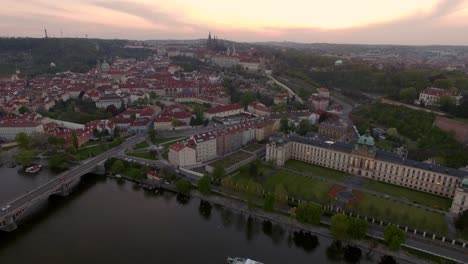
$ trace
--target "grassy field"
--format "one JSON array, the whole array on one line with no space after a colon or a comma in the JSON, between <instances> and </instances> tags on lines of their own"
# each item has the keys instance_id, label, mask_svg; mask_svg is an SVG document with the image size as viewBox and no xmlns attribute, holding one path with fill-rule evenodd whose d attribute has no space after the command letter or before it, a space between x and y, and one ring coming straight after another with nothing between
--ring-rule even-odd
<instances>
[{"instance_id":1,"label":"grassy field","mask_svg":"<svg viewBox=\"0 0 468 264\"><path fill-rule=\"evenodd\" d=\"M390 184L377 181L369 180L366 185L366 189L383 193L397 197L405 198L412 202L431 207L439 209L448 211L451 205L452 201L451 199L445 198L430 194Z\"/></svg>"},{"instance_id":2,"label":"grassy field","mask_svg":"<svg viewBox=\"0 0 468 264\"><path fill-rule=\"evenodd\" d=\"M129 153L126 153L127 155L139 158L152 160L156 160L156 159L155 155L154 155L149 152L133 152Z\"/></svg>"},{"instance_id":3,"label":"grassy field","mask_svg":"<svg viewBox=\"0 0 468 264\"><path fill-rule=\"evenodd\" d=\"M369 194L363 193L363 199L358 204L351 206L347 206L347 208L369 216L373 216L380 219L387 219L395 223L399 223L401 224L432 231L441 234L445 234L447 231L447 224L444 215L427 211L423 209L382 198L373 196Z\"/></svg>"},{"instance_id":4,"label":"grassy field","mask_svg":"<svg viewBox=\"0 0 468 264\"><path fill-rule=\"evenodd\" d=\"M285 163L285 167L295 170L303 172L316 176L327 178L338 181L343 181L347 175L343 172L342 172L335 170L326 168L308 163L301 161L293 160L289 160Z\"/></svg>"},{"instance_id":5,"label":"grassy field","mask_svg":"<svg viewBox=\"0 0 468 264\"><path fill-rule=\"evenodd\" d=\"M78 160L82 160L90 158L100 154L108 150L121 144L123 142L117 139L115 139L111 142L101 143L101 144L91 147L79 149L75 155Z\"/></svg>"},{"instance_id":6,"label":"grassy field","mask_svg":"<svg viewBox=\"0 0 468 264\"><path fill-rule=\"evenodd\" d=\"M149 147L149 145L146 141L142 141L140 142L135 145L135 149L137 150L142 149Z\"/></svg>"},{"instance_id":7,"label":"grassy field","mask_svg":"<svg viewBox=\"0 0 468 264\"><path fill-rule=\"evenodd\" d=\"M291 173L287 171L281 170L267 179L264 183L265 190L273 190L276 185L282 184L286 189L289 194L295 196L299 198L310 199L322 203L326 203L329 201L328 194L333 185L329 183L316 180L297 174Z\"/></svg>"}]
</instances>

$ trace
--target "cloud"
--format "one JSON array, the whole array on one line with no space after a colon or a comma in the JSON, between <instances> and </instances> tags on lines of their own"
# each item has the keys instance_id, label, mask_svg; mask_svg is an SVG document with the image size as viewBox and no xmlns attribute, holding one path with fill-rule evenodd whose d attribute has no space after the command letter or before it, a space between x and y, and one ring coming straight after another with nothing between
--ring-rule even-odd
<instances>
[{"instance_id":1,"label":"cloud","mask_svg":"<svg viewBox=\"0 0 468 264\"><path fill-rule=\"evenodd\" d=\"M456 11L458 11L458 8L466 1L462 0L440 0L436 6L434 8L428 18L437 18L445 16L450 14Z\"/></svg>"},{"instance_id":2,"label":"cloud","mask_svg":"<svg viewBox=\"0 0 468 264\"><path fill-rule=\"evenodd\" d=\"M159 10L155 6L151 5L135 3L126 1L98 1L93 3L96 6L119 12L124 13L141 18L156 25L163 26L167 28L193 27L197 27L196 25L182 22L178 19L173 16L175 15L168 14Z\"/></svg>"}]
</instances>

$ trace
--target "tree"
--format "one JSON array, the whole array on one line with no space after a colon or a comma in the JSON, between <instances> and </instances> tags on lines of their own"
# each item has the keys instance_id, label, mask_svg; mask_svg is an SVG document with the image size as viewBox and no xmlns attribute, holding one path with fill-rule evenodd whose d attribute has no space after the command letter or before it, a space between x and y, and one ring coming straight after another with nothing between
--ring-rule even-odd
<instances>
[{"instance_id":1,"label":"tree","mask_svg":"<svg viewBox=\"0 0 468 264\"><path fill-rule=\"evenodd\" d=\"M121 160L117 160L112 164L111 171L111 172L115 174L122 173L126 168L126 167L123 161Z\"/></svg>"},{"instance_id":2,"label":"tree","mask_svg":"<svg viewBox=\"0 0 468 264\"><path fill-rule=\"evenodd\" d=\"M225 169L223 165L222 164L218 164L214 167L213 174L212 172L213 178L214 178L219 182L225 175Z\"/></svg>"},{"instance_id":3,"label":"tree","mask_svg":"<svg viewBox=\"0 0 468 264\"><path fill-rule=\"evenodd\" d=\"M157 131L153 129L152 129L148 131L148 135L150 140L154 143L156 140L157 135Z\"/></svg>"},{"instance_id":4,"label":"tree","mask_svg":"<svg viewBox=\"0 0 468 264\"><path fill-rule=\"evenodd\" d=\"M386 242L388 247L392 250L398 250L401 244L405 243L405 232L401 229L395 225L387 225L384 231L384 239Z\"/></svg>"},{"instance_id":5,"label":"tree","mask_svg":"<svg viewBox=\"0 0 468 264\"><path fill-rule=\"evenodd\" d=\"M48 162L49 168L53 171L58 172L66 170L69 168L69 164L72 159L72 156L67 154L61 153L55 153L48 158Z\"/></svg>"},{"instance_id":6,"label":"tree","mask_svg":"<svg viewBox=\"0 0 468 264\"><path fill-rule=\"evenodd\" d=\"M176 181L176 190L180 193L184 194L188 194L190 192L191 186L190 182L184 179L178 179L180 180Z\"/></svg>"},{"instance_id":7,"label":"tree","mask_svg":"<svg viewBox=\"0 0 468 264\"><path fill-rule=\"evenodd\" d=\"M307 132L311 131L312 127L308 119L302 119L300 123L298 129L297 127L297 132L298 134L303 136L307 134Z\"/></svg>"},{"instance_id":8,"label":"tree","mask_svg":"<svg viewBox=\"0 0 468 264\"><path fill-rule=\"evenodd\" d=\"M416 88L412 87L401 89L399 95L401 101L408 103L411 103L417 98L418 94Z\"/></svg>"},{"instance_id":9,"label":"tree","mask_svg":"<svg viewBox=\"0 0 468 264\"><path fill-rule=\"evenodd\" d=\"M362 253L361 249L359 247L351 245L349 245L344 248L344 254L343 256L346 261L350 263L357 263L361 259Z\"/></svg>"},{"instance_id":10,"label":"tree","mask_svg":"<svg viewBox=\"0 0 468 264\"><path fill-rule=\"evenodd\" d=\"M17 163L23 166L24 167L30 166L33 162L35 158L36 154L34 151L25 149L20 150L15 157L16 164Z\"/></svg>"},{"instance_id":11,"label":"tree","mask_svg":"<svg viewBox=\"0 0 468 264\"><path fill-rule=\"evenodd\" d=\"M19 113L21 114L30 113L30 112L29 108L23 105L24 106L21 106L18 110Z\"/></svg>"},{"instance_id":12,"label":"tree","mask_svg":"<svg viewBox=\"0 0 468 264\"><path fill-rule=\"evenodd\" d=\"M250 104L250 103L254 101L255 97L254 96L251 92L247 92L245 93L241 96L241 97L240 101L241 105L245 107L246 106Z\"/></svg>"},{"instance_id":13,"label":"tree","mask_svg":"<svg viewBox=\"0 0 468 264\"><path fill-rule=\"evenodd\" d=\"M282 206L287 204L288 198L288 193L283 184L279 184L277 185L276 185L274 194L277 206Z\"/></svg>"},{"instance_id":14,"label":"tree","mask_svg":"<svg viewBox=\"0 0 468 264\"><path fill-rule=\"evenodd\" d=\"M338 240L342 240L347 239L349 235L350 224L350 220L347 215L341 214L336 214L331 217L331 222L330 229L332 234L334 238Z\"/></svg>"},{"instance_id":15,"label":"tree","mask_svg":"<svg viewBox=\"0 0 468 264\"><path fill-rule=\"evenodd\" d=\"M73 130L72 133L72 144L75 149L78 149L79 147L79 143L77 134L75 130Z\"/></svg>"},{"instance_id":16,"label":"tree","mask_svg":"<svg viewBox=\"0 0 468 264\"><path fill-rule=\"evenodd\" d=\"M366 220L359 218L355 218L353 217L349 219L349 224L348 233L350 237L357 240L361 240L365 238L366 237L367 229L367 224L368 224Z\"/></svg>"},{"instance_id":17,"label":"tree","mask_svg":"<svg viewBox=\"0 0 468 264\"><path fill-rule=\"evenodd\" d=\"M274 194L270 193L267 193L265 196L264 200L264 204L263 206L264 210L269 211L273 211L274 208L275 198Z\"/></svg>"},{"instance_id":18,"label":"tree","mask_svg":"<svg viewBox=\"0 0 468 264\"><path fill-rule=\"evenodd\" d=\"M298 207L296 212L296 216L297 220L303 223L314 224L318 225L320 222L321 217L323 213L323 211L321 207L320 206L310 202L301 202Z\"/></svg>"},{"instance_id":19,"label":"tree","mask_svg":"<svg viewBox=\"0 0 468 264\"><path fill-rule=\"evenodd\" d=\"M383 255L379 260L377 263L380 264L397 264L396 260L391 256L387 255Z\"/></svg>"},{"instance_id":20,"label":"tree","mask_svg":"<svg viewBox=\"0 0 468 264\"><path fill-rule=\"evenodd\" d=\"M463 237L468 237L468 210L464 210L455 220L455 228L459 230Z\"/></svg>"},{"instance_id":21,"label":"tree","mask_svg":"<svg viewBox=\"0 0 468 264\"><path fill-rule=\"evenodd\" d=\"M284 133L289 133L290 129L289 122L287 118L282 118L280 121L280 126L279 130Z\"/></svg>"},{"instance_id":22,"label":"tree","mask_svg":"<svg viewBox=\"0 0 468 264\"><path fill-rule=\"evenodd\" d=\"M451 112L455 110L456 106L455 100L453 97L449 96L441 96L439 99L439 100L440 109L443 111Z\"/></svg>"},{"instance_id":23,"label":"tree","mask_svg":"<svg viewBox=\"0 0 468 264\"><path fill-rule=\"evenodd\" d=\"M250 163L249 168L249 176L255 179L257 178L258 174L258 166L255 162L251 162L253 163Z\"/></svg>"},{"instance_id":24,"label":"tree","mask_svg":"<svg viewBox=\"0 0 468 264\"><path fill-rule=\"evenodd\" d=\"M337 261L341 259L342 258L343 250L342 244L340 240L334 240L330 246L328 247L327 248L326 252L327 256L329 259Z\"/></svg>"},{"instance_id":25,"label":"tree","mask_svg":"<svg viewBox=\"0 0 468 264\"><path fill-rule=\"evenodd\" d=\"M30 148L31 146L31 141L32 143L30 136L29 136L25 133L24 132L20 132L15 136L15 140L17 144L20 149L24 149L26 150Z\"/></svg>"},{"instance_id":26,"label":"tree","mask_svg":"<svg viewBox=\"0 0 468 264\"><path fill-rule=\"evenodd\" d=\"M199 191L203 194L208 195L211 193L211 180L209 176L208 175L204 175L198 182L198 187Z\"/></svg>"}]
</instances>

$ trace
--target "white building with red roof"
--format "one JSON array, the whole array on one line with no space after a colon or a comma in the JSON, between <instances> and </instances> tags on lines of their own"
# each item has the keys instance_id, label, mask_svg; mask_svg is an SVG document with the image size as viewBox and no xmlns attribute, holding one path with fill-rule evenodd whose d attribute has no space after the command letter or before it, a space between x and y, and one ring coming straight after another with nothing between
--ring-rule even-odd
<instances>
[{"instance_id":1,"label":"white building with red roof","mask_svg":"<svg viewBox=\"0 0 468 264\"><path fill-rule=\"evenodd\" d=\"M459 105L462 98L461 94L444 89L443 89L431 87L425 89L420 93L419 98L419 103L423 102L425 106L438 106L441 97L445 96L449 97L453 99L455 104Z\"/></svg>"},{"instance_id":2,"label":"white building with red roof","mask_svg":"<svg viewBox=\"0 0 468 264\"><path fill-rule=\"evenodd\" d=\"M214 117L224 117L237 115L241 114L242 110L243 109L241 105L237 104L229 104L227 105L221 105L213 107L208 109L205 115L206 118L211 119Z\"/></svg>"},{"instance_id":3,"label":"white building with red roof","mask_svg":"<svg viewBox=\"0 0 468 264\"><path fill-rule=\"evenodd\" d=\"M196 151L194 147L193 141L188 141L190 142L178 142L170 146L169 149L168 159L170 164L176 166L182 167L186 166L190 166L196 164Z\"/></svg>"},{"instance_id":4,"label":"white building with red roof","mask_svg":"<svg viewBox=\"0 0 468 264\"><path fill-rule=\"evenodd\" d=\"M43 133L44 129L43 124L37 122L24 119L4 119L0 121L0 138L7 140L14 140L18 133L25 133L29 135L33 133Z\"/></svg>"}]
</instances>

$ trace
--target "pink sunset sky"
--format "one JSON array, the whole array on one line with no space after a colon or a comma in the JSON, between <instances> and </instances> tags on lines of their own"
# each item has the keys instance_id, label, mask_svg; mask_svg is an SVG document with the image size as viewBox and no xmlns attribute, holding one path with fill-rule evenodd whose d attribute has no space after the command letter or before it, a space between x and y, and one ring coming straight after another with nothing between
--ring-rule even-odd
<instances>
[{"instance_id":1,"label":"pink sunset sky","mask_svg":"<svg viewBox=\"0 0 468 264\"><path fill-rule=\"evenodd\" d=\"M64 37L114 38L129 39L184 39L205 38L209 32L215 33L218 37L238 41L282 41L377 44L441 44L468 45L468 0L320 0L290 0L286 1L266 0L141 0L137 1L117 0L3 0L0 12L0 35L8 37L18 36L43 37L45 27L51 36L59 37L62 31Z\"/></svg>"}]
</instances>

